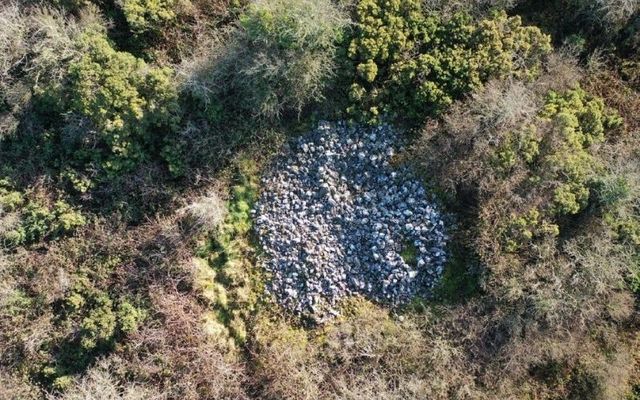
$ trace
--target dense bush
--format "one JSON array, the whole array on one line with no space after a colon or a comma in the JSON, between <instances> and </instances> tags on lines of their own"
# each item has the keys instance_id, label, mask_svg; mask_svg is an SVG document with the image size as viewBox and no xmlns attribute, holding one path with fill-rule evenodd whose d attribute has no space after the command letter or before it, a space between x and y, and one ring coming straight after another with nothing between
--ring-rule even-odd
<instances>
[{"instance_id":1,"label":"dense bush","mask_svg":"<svg viewBox=\"0 0 640 400\"><path fill-rule=\"evenodd\" d=\"M323 98L323 90L334 73L336 47L346 22L343 12L330 1L288 0L262 0L251 3L240 17L239 26L223 39L224 45L210 44L216 48L208 50L207 59L195 63L187 72L188 77L187 88L195 100L215 114L219 114L223 104L226 112L235 110L255 116L270 119L279 117L283 112L300 112L305 105Z\"/></svg>"},{"instance_id":2,"label":"dense bush","mask_svg":"<svg viewBox=\"0 0 640 400\"><path fill-rule=\"evenodd\" d=\"M43 200L33 199L27 199L25 195L19 191L13 190L12 186L6 181L0 181L0 219L4 222L0 232L0 237L4 246L13 247L18 245L32 243L45 238L55 238L65 233L71 232L86 224L85 217L63 200L59 200L48 206ZM18 217L11 223L12 217Z\"/></svg>"},{"instance_id":3,"label":"dense bush","mask_svg":"<svg viewBox=\"0 0 640 400\"><path fill-rule=\"evenodd\" d=\"M598 163L589 152L589 147L605 141L605 132L622 125L622 121L616 113L605 107L602 99L594 98L579 88L560 94L551 92L548 96L541 114L542 118L550 119L554 125L553 129L559 132L562 141L554 143L553 149L545 156L545 160L541 163L540 170L554 174L554 178L542 177L542 179L565 180L554 190L553 199L553 207L556 214L577 214L586 204L590 194L588 184L598 173ZM538 147L552 148L549 144L542 143Z\"/></svg>"},{"instance_id":4,"label":"dense bush","mask_svg":"<svg viewBox=\"0 0 640 400\"><path fill-rule=\"evenodd\" d=\"M628 378L632 364L624 360L629 344L622 338L618 321L629 321L633 314L633 300L627 284L637 272L633 262L638 253L631 243L620 240L610 221L634 214L630 190L635 172L634 142L626 137L621 116L605 105L603 100L577 85L578 72L567 59L559 63L554 54L540 76L532 81L491 81L467 100L454 104L439 127L429 126L423 130L423 143L416 146L416 157L421 158L429 179L467 208L474 210L467 222L471 228L465 232L483 268L483 304L496 308L495 312L478 311L492 321L478 338L480 346L486 345L487 336L500 335L500 340L492 343L483 380L502 384L502 397L522 397L543 387L549 391L548 399L559 393L568 398L619 398L622 387L611 382ZM496 361L497 354L515 368L500 377L501 363ZM576 340L581 344L569 351L555 352L554 348L571 348ZM518 387L505 382L524 382L531 386ZM589 326L597 327L597 341ZM605 349L619 349L604 356Z\"/></svg>"},{"instance_id":5,"label":"dense bush","mask_svg":"<svg viewBox=\"0 0 640 400\"><path fill-rule=\"evenodd\" d=\"M558 228L553 222L556 216L576 214L586 207L590 198L591 191L603 169L602 163L595 158L592 152L593 147L605 140L605 133L621 125L620 117L613 111L605 107L601 99L592 97L579 87L562 93L551 92L547 95L543 106L537 118L528 125L518 128L501 138L501 144L487 157L486 162L493 165L499 178L507 179L514 170L528 175L523 177L522 190L538 193L541 198L533 208L512 217L508 224L506 235L506 247L512 251L529 242L532 238L547 234L558 235ZM548 133L539 131L546 128Z\"/></svg>"},{"instance_id":6,"label":"dense bush","mask_svg":"<svg viewBox=\"0 0 640 400\"><path fill-rule=\"evenodd\" d=\"M304 105L322 98L323 90L327 80L333 72L335 46L340 37L345 21L340 12L330 1L284 0L264 0L250 4L245 14L241 16L243 54L238 56L242 57L238 75L235 81L241 91L242 99L255 114L268 117L275 117L285 110L300 111Z\"/></svg>"},{"instance_id":7,"label":"dense bush","mask_svg":"<svg viewBox=\"0 0 640 400\"><path fill-rule=\"evenodd\" d=\"M127 22L132 32L136 34L140 34L148 32L156 33L169 23L173 21L176 17L174 10L176 4L176 0L120 0L121 6Z\"/></svg>"},{"instance_id":8,"label":"dense bush","mask_svg":"<svg viewBox=\"0 0 640 400\"><path fill-rule=\"evenodd\" d=\"M0 138L15 133L21 118L26 111L33 93L47 86L59 86L65 77L69 63L79 58L82 52L76 41L77 36L85 29L100 29L100 22L93 8L86 9L78 20L66 16L61 11L47 7L31 9L11 3L0 8L0 22L4 28L0 30Z\"/></svg>"},{"instance_id":9,"label":"dense bush","mask_svg":"<svg viewBox=\"0 0 640 400\"><path fill-rule=\"evenodd\" d=\"M542 28L553 37L555 43L559 44L566 43L577 45L577 49L584 54L605 49L611 50L615 47L624 47L621 38L637 16L640 9L640 4L635 0L572 0L542 1L520 0L513 11L527 16L530 22Z\"/></svg>"},{"instance_id":10,"label":"dense bush","mask_svg":"<svg viewBox=\"0 0 640 400\"><path fill-rule=\"evenodd\" d=\"M172 83L170 70L158 68L148 67L144 61L124 52L116 51L103 35L89 33L80 38L88 50L78 61L71 64L69 68L69 109L90 121L97 134L96 142L81 147L74 155L81 160L98 162L105 169L115 172L130 168L148 157L150 153L162 146L164 140L175 128L178 118L177 94ZM88 136L77 138L81 143L92 139Z\"/></svg>"},{"instance_id":11,"label":"dense bush","mask_svg":"<svg viewBox=\"0 0 640 400\"><path fill-rule=\"evenodd\" d=\"M466 14L458 14L447 20L423 14L419 1L407 0L387 1L363 0L358 3L356 14L356 27L348 51L348 56L352 61L353 83L350 89L351 105L348 110L353 115L364 121L374 122L384 115L416 120L437 114L451 104L453 100L479 87L489 78L509 75L522 76L536 76L541 58L551 50L549 37L534 27L523 27L519 17L509 17L504 13L498 13L491 18L476 23Z\"/></svg>"},{"instance_id":12,"label":"dense bush","mask_svg":"<svg viewBox=\"0 0 640 400\"><path fill-rule=\"evenodd\" d=\"M128 333L134 332L139 324L144 318L144 312L138 309L125 300L121 301L116 305L106 292L95 288L86 277L79 279L71 289L69 295L65 298L66 318L80 320L79 343L83 351L90 351L98 347L104 347L113 339L117 332Z\"/></svg>"}]
</instances>

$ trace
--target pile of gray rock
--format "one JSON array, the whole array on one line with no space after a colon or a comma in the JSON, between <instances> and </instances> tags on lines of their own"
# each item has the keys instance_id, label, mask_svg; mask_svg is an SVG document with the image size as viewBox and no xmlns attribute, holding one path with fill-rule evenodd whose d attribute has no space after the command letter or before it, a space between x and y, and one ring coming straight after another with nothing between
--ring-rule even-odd
<instances>
[{"instance_id":1,"label":"pile of gray rock","mask_svg":"<svg viewBox=\"0 0 640 400\"><path fill-rule=\"evenodd\" d=\"M359 294L376 301L396 305L406 302L418 294L427 295L440 278L446 258L445 247L447 238L442 217L427 191L406 167L393 167L390 163L400 146L401 136L386 124L372 128L354 127L342 123L330 124L325 122L290 146L274 163L263 179L263 190L254 210L255 227L265 254L264 265L270 277L267 289L284 306L299 315L305 315L321 321L337 314L337 303L348 295Z\"/></svg>"}]
</instances>

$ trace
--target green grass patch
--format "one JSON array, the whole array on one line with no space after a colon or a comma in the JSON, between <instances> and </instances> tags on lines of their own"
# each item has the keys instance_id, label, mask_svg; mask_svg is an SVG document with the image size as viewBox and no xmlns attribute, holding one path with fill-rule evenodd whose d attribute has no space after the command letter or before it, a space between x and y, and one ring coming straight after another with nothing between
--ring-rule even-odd
<instances>
[{"instance_id":1,"label":"green grass patch","mask_svg":"<svg viewBox=\"0 0 640 400\"><path fill-rule=\"evenodd\" d=\"M245 157L237 162L230 198L227 205L228 213L224 222L218 230L207 237L204 245L198 250L197 255L206 260L211 273L206 275L202 274L206 284L199 284L203 291L203 297L209 299L218 323L223 324L226 330L220 330L221 336L230 335L237 345L243 345L247 336L246 322L255 310L261 281L257 270L254 266L255 252L250 237L252 223L250 211L258 196L259 169L257 163Z\"/></svg>"},{"instance_id":2,"label":"green grass patch","mask_svg":"<svg viewBox=\"0 0 640 400\"><path fill-rule=\"evenodd\" d=\"M401 257L405 263L415 268L417 264L417 260L418 250L414 244L410 241L406 241L403 246L400 252Z\"/></svg>"},{"instance_id":3,"label":"green grass patch","mask_svg":"<svg viewBox=\"0 0 640 400\"><path fill-rule=\"evenodd\" d=\"M445 303L459 303L464 302L481 293L480 280L480 273L477 259L472 251L460 245L454 244L450 250L450 258L445 266L441 280L434 292L436 299Z\"/></svg>"}]
</instances>

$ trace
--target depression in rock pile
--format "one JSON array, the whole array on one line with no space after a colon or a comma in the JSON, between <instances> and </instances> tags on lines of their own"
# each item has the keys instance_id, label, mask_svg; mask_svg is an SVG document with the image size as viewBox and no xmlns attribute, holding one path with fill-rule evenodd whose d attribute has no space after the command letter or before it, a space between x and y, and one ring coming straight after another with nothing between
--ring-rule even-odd
<instances>
[{"instance_id":1,"label":"depression in rock pile","mask_svg":"<svg viewBox=\"0 0 640 400\"><path fill-rule=\"evenodd\" d=\"M445 258L446 238L443 221L430 196L408 168L391 166L390 162L400 146L400 135L387 125L371 128L353 127L340 123L336 124L322 123L318 128L290 145L274 163L263 179L263 191L254 210L255 227L265 254L264 266L271 277L267 288L283 306L298 314L323 319L336 314L337 303L346 296L359 294L376 301L396 305L407 301L417 294L427 295L441 275Z\"/></svg>"}]
</instances>

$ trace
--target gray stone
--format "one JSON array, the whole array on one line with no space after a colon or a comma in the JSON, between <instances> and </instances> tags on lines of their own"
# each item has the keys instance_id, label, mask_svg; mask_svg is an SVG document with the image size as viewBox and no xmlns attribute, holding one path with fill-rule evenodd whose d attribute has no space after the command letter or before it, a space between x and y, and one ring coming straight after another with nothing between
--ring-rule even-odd
<instances>
[{"instance_id":1,"label":"gray stone","mask_svg":"<svg viewBox=\"0 0 640 400\"><path fill-rule=\"evenodd\" d=\"M406 302L419 293L427 296L440 277L446 257L445 248L447 238L442 218L426 190L407 167L392 169L388 161L401 149L401 136L387 125L372 128L350 127L343 123L333 124L322 122L317 130L297 140L298 146L288 146L263 179L263 191L253 211L254 227L264 251L263 265L271 277L265 290L284 306L297 314L307 314L321 322L337 315L336 308L340 299L358 293L377 301L397 305ZM406 264L399 253L407 242L413 243L419 250L416 256L417 269Z\"/></svg>"}]
</instances>

